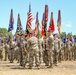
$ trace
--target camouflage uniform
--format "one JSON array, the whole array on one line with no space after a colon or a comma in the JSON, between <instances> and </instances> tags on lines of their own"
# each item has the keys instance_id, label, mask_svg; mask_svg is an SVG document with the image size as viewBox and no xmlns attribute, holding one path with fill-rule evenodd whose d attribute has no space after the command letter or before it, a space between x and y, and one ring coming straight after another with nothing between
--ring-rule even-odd
<instances>
[{"instance_id":1,"label":"camouflage uniform","mask_svg":"<svg viewBox=\"0 0 76 75\"><path fill-rule=\"evenodd\" d=\"M58 39L56 37L54 40L54 57L53 55L54 59L54 64L57 65L58 59L58 51L59 53L58 44Z\"/></svg>"},{"instance_id":2,"label":"camouflage uniform","mask_svg":"<svg viewBox=\"0 0 76 75\"><path fill-rule=\"evenodd\" d=\"M49 47L48 54L49 54L48 57L50 66L48 67L52 67L53 63L53 57L54 45L54 37L53 39L50 35L47 40L48 44L48 49Z\"/></svg>"},{"instance_id":3,"label":"camouflage uniform","mask_svg":"<svg viewBox=\"0 0 76 75\"><path fill-rule=\"evenodd\" d=\"M19 48L16 44L14 50L15 51L14 54L14 59L19 62L19 57L18 59L19 53Z\"/></svg>"},{"instance_id":4,"label":"camouflage uniform","mask_svg":"<svg viewBox=\"0 0 76 75\"><path fill-rule=\"evenodd\" d=\"M71 51L72 47L71 49L72 45L72 42L71 41L67 41L66 44L66 60L69 60L67 59L71 60L72 56L71 55Z\"/></svg>"},{"instance_id":5,"label":"camouflage uniform","mask_svg":"<svg viewBox=\"0 0 76 75\"><path fill-rule=\"evenodd\" d=\"M15 46L12 40L11 42L10 40L9 45L9 57L8 57L10 61L10 63L13 63L14 59L14 48Z\"/></svg>"},{"instance_id":6,"label":"camouflage uniform","mask_svg":"<svg viewBox=\"0 0 76 75\"><path fill-rule=\"evenodd\" d=\"M72 43L71 52L71 54L72 58L70 59L74 59L74 43Z\"/></svg>"},{"instance_id":7,"label":"camouflage uniform","mask_svg":"<svg viewBox=\"0 0 76 75\"><path fill-rule=\"evenodd\" d=\"M5 59L3 60L7 61L8 60L8 56L9 48L9 44L7 42L5 45Z\"/></svg>"},{"instance_id":8,"label":"camouflage uniform","mask_svg":"<svg viewBox=\"0 0 76 75\"><path fill-rule=\"evenodd\" d=\"M49 66L49 68L52 67L53 63L53 56L54 44L54 37L53 39L50 35L47 39L45 37L43 40L43 47L42 45L43 49L43 60L46 66Z\"/></svg>"},{"instance_id":9,"label":"camouflage uniform","mask_svg":"<svg viewBox=\"0 0 76 75\"><path fill-rule=\"evenodd\" d=\"M23 55L23 65L21 65L25 68L26 65L28 61L28 57L27 46L27 42L25 41L23 41L22 53Z\"/></svg>"},{"instance_id":10,"label":"camouflage uniform","mask_svg":"<svg viewBox=\"0 0 76 75\"><path fill-rule=\"evenodd\" d=\"M26 51L27 53L25 45L25 40L22 38L21 38L19 43L18 44L18 48L19 46L18 50L19 48L18 54L19 52L18 56L18 60L20 64L20 66L26 67L25 66L27 62L27 55Z\"/></svg>"},{"instance_id":11,"label":"camouflage uniform","mask_svg":"<svg viewBox=\"0 0 76 75\"><path fill-rule=\"evenodd\" d=\"M3 55L2 56L3 46L0 46L0 58L2 61Z\"/></svg>"},{"instance_id":12,"label":"camouflage uniform","mask_svg":"<svg viewBox=\"0 0 76 75\"><path fill-rule=\"evenodd\" d=\"M39 56L40 64L42 61L43 52L42 47L42 43L43 39L41 38L39 38L38 41L39 52Z\"/></svg>"},{"instance_id":13,"label":"camouflage uniform","mask_svg":"<svg viewBox=\"0 0 76 75\"><path fill-rule=\"evenodd\" d=\"M18 43L19 51L19 58L20 66L23 66L23 38L22 37L19 41L21 42Z\"/></svg>"},{"instance_id":14,"label":"camouflage uniform","mask_svg":"<svg viewBox=\"0 0 76 75\"><path fill-rule=\"evenodd\" d=\"M17 58L19 64L20 60L20 43L21 43L19 39L17 41L17 49L16 47L17 51L16 50L17 54L17 56L16 54Z\"/></svg>"},{"instance_id":15,"label":"camouflage uniform","mask_svg":"<svg viewBox=\"0 0 76 75\"><path fill-rule=\"evenodd\" d=\"M63 45L63 44L61 40L59 38L58 47L59 51L58 56L58 60L60 63L63 58L63 54L64 56L63 52L64 54Z\"/></svg>"},{"instance_id":16,"label":"camouflage uniform","mask_svg":"<svg viewBox=\"0 0 76 75\"><path fill-rule=\"evenodd\" d=\"M43 61L47 67L49 64L48 53L49 47L48 42L46 38L45 39L44 37L42 46L43 50Z\"/></svg>"},{"instance_id":17,"label":"camouflage uniform","mask_svg":"<svg viewBox=\"0 0 76 75\"><path fill-rule=\"evenodd\" d=\"M75 39L73 50L74 48L74 61L76 58L76 41Z\"/></svg>"},{"instance_id":18,"label":"camouflage uniform","mask_svg":"<svg viewBox=\"0 0 76 75\"><path fill-rule=\"evenodd\" d=\"M33 36L29 38L27 44L28 42L29 55L29 68L31 69L33 65L34 57L35 55L35 63L38 68L40 66L39 53L38 43L38 39L35 37Z\"/></svg>"}]
</instances>

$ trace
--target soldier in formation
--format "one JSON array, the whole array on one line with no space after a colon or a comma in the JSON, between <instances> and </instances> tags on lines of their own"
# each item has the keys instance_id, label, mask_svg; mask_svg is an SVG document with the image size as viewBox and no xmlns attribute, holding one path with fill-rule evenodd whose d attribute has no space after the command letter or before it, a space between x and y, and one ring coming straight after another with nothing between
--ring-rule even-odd
<instances>
[{"instance_id":1,"label":"soldier in formation","mask_svg":"<svg viewBox=\"0 0 76 75\"><path fill-rule=\"evenodd\" d=\"M57 39L59 40L58 43L58 50L59 48L58 57L58 62L60 62L60 64L63 59L64 53L64 49L63 51L64 46L62 41L60 37Z\"/></svg>"},{"instance_id":2,"label":"soldier in formation","mask_svg":"<svg viewBox=\"0 0 76 75\"><path fill-rule=\"evenodd\" d=\"M39 70L40 66L39 54L38 41L37 37L33 36L32 37L32 33L29 33L29 39L27 41L29 53L29 68L30 70L33 66L34 61L33 63L35 57L35 63L37 68L38 68Z\"/></svg>"},{"instance_id":3,"label":"soldier in formation","mask_svg":"<svg viewBox=\"0 0 76 75\"><path fill-rule=\"evenodd\" d=\"M54 36L54 51L53 60L54 58L53 62L55 65L56 66L57 66L58 60L58 55L59 51L58 46L58 41L59 43L56 33Z\"/></svg>"},{"instance_id":4,"label":"soldier in formation","mask_svg":"<svg viewBox=\"0 0 76 75\"><path fill-rule=\"evenodd\" d=\"M12 38L11 37L9 44L9 57L8 57L10 61L10 63L13 63L14 59L14 53L15 43L14 43Z\"/></svg>"},{"instance_id":5,"label":"soldier in formation","mask_svg":"<svg viewBox=\"0 0 76 75\"><path fill-rule=\"evenodd\" d=\"M70 38L67 38L66 47L66 59L64 60L71 60L72 58L71 54L72 52L71 53L72 49L71 51L72 47L72 42L68 39Z\"/></svg>"},{"instance_id":6,"label":"soldier in formation","mask_svg":"<svg viewBox=\"0 0 76 75\"><path fill-rule=\"evenodd\" d=\"M24 35L18 35L21 37L15 42L13 42L12 37L8 43L8 39L6 39L5 48L5 60L6 62L8 58L11 63L14 61L15 58L17 62L18 61L20 65L21 66L25 68L26 64L30 64L28 65L30 70L31 68L32 70L32 68L34 64L34 61L36 66L39 70L40 66L41 68L40 64L44 63L47 68L53 68L53 65L57 66L58 64L59 61L60 63L63 59L67 60L71 60L74 59L75 61L76 57L76 38L74 44L72 44L72 43L69 39L68 37L67 40L67 41L64 45L61 38L60 37L58 38L59 37L55 34L53 37L52 31L48 31L48 35L46 38L44 35L43 39L37 36L33 36L31 32L24 37ZM3 57L2 53L3 49L2 50L3 46L1 44L0 49L0 56L1 60ZM72 48L74 53L73 55L75 56L72 58ZM64 48L65 46L65 50L64 52Z\"/></svg>"},{"instance_id":7,"label":"soldier in formation","mask_svg":"<svg viewBox=\"0 0 76 75\"><path fill-rule=\"evenodd\" d=\"M76 39L75 37L74 48L73 46L74 54L74 60L76 60Z\"/></svg>"},{"instance_id":8,"label":"soldier in formation","mask_svg":"<svg viewBox=\"0 0 76 75\"><path fill-rule=\"evenodd\" d=\"M4 59L3 58L3 53L2 55L3 49L3 44L1 42L0 51L0 60Z\"/></svg>"},{"instance_id":9,"label":"soldier in formation","mask_svg":"<svg viewBox=\"0 0 76 75\"><path fill-rule=\"evenodd\" d=\"M48 31L48 36L47 40L48 44L48 57L49 63L48 61L49 68L53 68L53 57L54 45L54 38L52 34L52 31Z\"/></svg>"},{"instance_id":10,"label":"soldier in formation","mask_svg":"<svg viewBox=\"0 0 76 75\"><path fill-rule=\"evenodd\" d=\"M8 56L9 48L8 39L6 39L5 46L5 57L4 61L7 61L8 60Z\"/></svg>"}]
</instances>

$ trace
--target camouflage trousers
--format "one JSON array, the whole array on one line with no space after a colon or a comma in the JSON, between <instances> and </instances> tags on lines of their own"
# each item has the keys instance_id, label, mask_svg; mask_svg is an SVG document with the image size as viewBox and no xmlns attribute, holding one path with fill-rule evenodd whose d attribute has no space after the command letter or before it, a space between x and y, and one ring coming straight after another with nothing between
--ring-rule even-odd
<instances>
[{"instance_id":1,"label":"camouflage trousers","mask_svg":"<svg viewBox=\"0 0 76 75\"><path fill-rule=\"evenodd\" d=\"M41 64L43 61L43 52L41 51L39 51L39 58Z\"/></svg>"},{"instance_id":2,"label":"camouflage trousers","mask_svg":"<svg viewBox=\"0 0 76 75\"><path fill-rule=\"evenodd\" d=\"M21 67L23 64L23 53L21 48L20 47L18 58L19 56L19 60L18 60L20 64Z\"/></svg>"},{"instance_id":3,"label":"camouflage trousers","mask_svg":"<svg viewBox=\"0 0 76 75\"><path fill-rule=\"evenodd\" d=\"M48 57L48 51L46 50L47 51L43 51L43 62L44 62L47 67L48 65L48 60L49 62Z\"/></svg>"},{"instance_id":4,"label":"camouflage trousers","mask_svg":"<svg viewBox=\"0 0 76 75\"><path fill-rule=\"evenodd\" d=\"M20 64L21 67L22 65L25 69L25 67L28 61L27 58L28 60L28 54L25 50L24 48L19 48L18 55L18 61Z\"/></svg>"},{"instance_id":5,"label":"camouflage trousers","mask_svg":"<svg viewBox=\"0 0 76 75\"><path fill-rule=\"evenodd\" d=\"M0 50L0 57L1 61L3 57L2 53L2 50Z\"/></svg>"},{"instance_id":6,"label":"camouflage trousers","mask_svg":"<svg viewBox=\"0 0 76 75\"><path fill-rule=\"evenodd\" d=\"M60 50L58 53L58 60L60 63L63 59L64 61L64 50Z\"/></svg>"},{"instance_id":7,"label":"camouflage trousers","mask_svg":"<svg viewBox=\"0 0 76 75\"><path fill-rule=\"evenodd\" d=\"M9 52L8 57L10 62L12 63L14 60L14 49L10 49Z\"/></svg>"},{"instance_id":8,"label":"camouflage trousers","mask_svg":"<svg viewBox=\"0 0 76 75\"><path fill-rule=\"evenodd\" d=\"M76 58L76 48L74 51L74 61Z\"/></svg>"},{"instance_id":9,"label":"camouflage trousers","mask_svg":"<svg viewBox=\"0 0 76 75\"><path fill-rule=\"evenodd\" d=\"M74 54L75 52L74 49L71 49L71 55L72 57L70 58L74 59ZM76 54L75 54L75 55L76 55Z\"/></svg>"},{"instance_id":10,"label":"camouflage trousers","mask_svg":"<svg viewBox=\"0 0 76 75\"><path fill-rule=\"evenodd\" d=\"M72 54L71 50L66 50L66 58L64 59L69 60L71 60L72 56Z\"/></svg>"},{"instance_id":11,"label":"camouflage trousers","mask_svg":"<svg viewBox=\"0 0 76 75\"><path fill-rule=\"evenodd\" d=\"M19 50L15 50L14 53L14 59L18 61L19 61Z\"/></svg>"},{"instance_id":12,"label":"camouflage trousers","mask_svg":"<svg viewBox=\"0 0 76 75\"><path fill-rule=\"evenodd\" d=\"M62 59L61 55L62 57L61 53L61 49L58 53L58 61L61 62L61 57Z\"/></svg>"},{"instance_id":13,"label":"camouflage trousers","mask_svg":"<svg viewBox=\"0 0 76 75\"><path fill-rule=\"evenodd\" d=\"M5 59L3 60L7 61L8 59L8 53L9 52L5 51Z\"/></svg>"},{"instance_id":14,"label":"camouflage trousers","mask_svg":"<svg viewBox=\"0 0 76 75\"><path fill-rule=\"evenodd\" d=\"M54 53L53 56L53 62L56 66L57 65L58 59L58 54L57 50L54 50L53 53Z\"/></svg>"},{"instance_id":15,"label":"camouflage trousers","mask_svg":"<svg viewBox=\"0 0 76 75\"><path fill-rule=\"evenodd\" d=\"M46 66L47 66L51 65L52 67L53 61L53 51L46 50L48 51L44 51L43 54L43 60Z\"/></svg>"},{"instance_id":16,"label":"camouflage trousers","mask_svg":"<svg viewBox=\"0 0 76 75\"><path fill-rule=\"evenodd\" d=\"M28 62L28 53L24 52L23 56L22 65L24 67L25 69L25 67Z\"/></svg>"},{"instance_id":17,"label":"camouflage trousers","mask_svg":"<svg viewBox=\"0 0 76 75\"><path fill-rule=\"evenodd\" d=\"M39 51L33 50L33 49L29 51L29 66L32 67L33 66L34 58L35 56L35 62L36 66L39 66L40 64L39 55Z\"/></svg>"}]
</instances>

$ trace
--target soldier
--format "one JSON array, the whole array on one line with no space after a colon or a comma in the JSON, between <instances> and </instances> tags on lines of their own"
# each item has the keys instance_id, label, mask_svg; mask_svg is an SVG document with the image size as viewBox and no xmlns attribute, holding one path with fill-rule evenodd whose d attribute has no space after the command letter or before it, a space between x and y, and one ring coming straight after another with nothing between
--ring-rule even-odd
<instances>
[{"instance_id":1,"label":"soldier","mask_svg":"<svg viewBox=\"0 0 76 75\"><path fill-rule=\"evenodd\" d=\"M32 36L32 33L29 33L29 38L27 42L29 51L29 68L30 70L33 66L34 56L35 58L35 63L37 68L39 69L40 67L39 54L38 41L38 39L36 37Z\"/></svg>"},{"instance_id":2,"label":"soldier","mask_svg":"<svg viewBox=\"0 0 76 75\"><path fill-rule=\"evenodd\" d=\"M18 48L19 46L18 50L19 48L18 54L19 52L18 57L18 61L20 64L21 67L22 65L25 69L25 67L27 63L27 47L26 49L27 45L27 42L25 41L24 36L23 34L20 34L20 39L18 41Z\"/></svg>"},{"instance_id":3,"label":"soldier","mask_svg":"<svg viewBox=\"0 0 76 75\"><path fill-rule=\"evenodd\" d=\"M9 57L10 63L13 63L14 59L14 49L15 45L12 38L11 37L9 44Z\"/></svg>"},{"instance_id":4,"label":"soldier","mask_svg":"<svg viewBox=\"0 0 76 75\"><path fill-rule=\"evenodd\" d=\"M49 49L47 40L45 36L43 38L42 48L43 52L43 61L45 64L45 66L49 66L49 62L48 55L48 49Z\"/></svg>"},{"instance_id":5,"label":"soldier","mask_svg":"<svg viewBox=\"0 0 76 75\"><path fill-rule=\"evenodd\" d=\"M19 58L20 66L23 66L23 53L24 47L23 40L24 42L23 34L18 35L20 36L20 39L18 41L19 53Z\"/></svg>"},{"instance_id":6,"label":"soldier","mask_svg":"<svg viewBox=\"0 0 76 75\"><path fill-rule=\"evenodd\" d=\"M0 45L1 47L2 36L0 34Z\"/></svg>"},{"instance_id":7,"label":"soldier","mask_svg":"<svg viewBox=\"0 0 76 75\"><path fill-rule=\"evenodd\" d=\"M54 59L54 63L56 67L57 66L58 58L58 51L59 53L58 44L58 39L56 34L54 34L54 57L53 55Z\"/></svg>"},{"instance_id":8,"label":"soldier","mask_svg":"<svg viewBox=\"0 0 76 75\"><path fill-rule=\"evenodd\" d=\"M5 57L4 61L7 61L8 60L8 56L9 48L8 39L6 39L5 50Z\"/></svg>"},{"instance_id":9,"label":"soldier","mask_svg":"<svg viewBox=\"0 0 76 75\"><path fill-rule=\"evenodd\" d=\"M57 39L59 40L58 45L59 52L58 56L58 60L60 63L63 58L64 53L63 46L64 48L61 38Z\"/></svg>"},{"instance_id":10,"label":"soldier","mask_svg":"<svg viewBox=\"0 0 76 75\"><path fill-rule=\"evenodd\" d=\"M74 52L74 61L76 58L76 37L74 41L75 41L74 44L74 48L73 46Z\"/></svg>"},{"instance_id":11,"label":"soldier","mask_svg":"<svg viewBox=\"0 0 76 75\"><path fill-rule=\"evenodd\" d=\"M29 35L27 33L25 36L25 43L26 53L27 51L26 56L25 63L26 65L29 61L29 50L27 46L28 46L27 41L29 39Z\"/></svg>"},{"instance_id":12,"label":"soldier","mask_svg":"<svg viewBox=\"0 0 76 75\"><path fill-rule=\"evenodd\" d=\"M2 61L3 57L2 53L3 51L3 45L1 43L0 50L0 58Z\"/></svg>"},{"instance_id":13,"label":"soldier","mask_svg":"<svg viewBox=\"0 0 76 75\"><path fill-rule=\"evenodd\" d=\"M18 64L20 61L20 42L21 44L20 39L18 35L17 44L17 56ZM20 63L20 65L21 65L21 64Z\"/></svg>"},{"instance_id":14,"label":"soldier","mask_svg":"<svg viewBox=\"0 0 76 75\"><path fill-rule=\"evenodd\" d=\"M71 55L72 43L69 38L67 38L66 47L66 60L69 60L67 59L71 60L72 56Z\"/></svg>"},{"instance_id":15,"label":"soldier","mask_svg":"<svg viewBox=\"0 0 76 75\"><path fill-rule=\"evenodd\" d=\"M39 50L39 54L40 64L42 62L42 58L43 54L42 46L43 38L42 39L39 35L35 36L38 38L38 44Z\"/></svg>"},{"instance_id":16,"label":"soldier","mask_svg":"<svg viewBox=\"0 0 76 75\"><path fill-rule=\"evenodd\" d=\"M48 46L49 50L48 48L48 53L49 65L50 63L49 68L53 68L53 57L54 45L54 38L52 34L52 31L48 31L48 39L47 37Z\"/></svg>"},{"instance_id":17,"label":"soldier","mask_svg":"<svg viewBox=\"0 0 76 75\"><path fill-rule=\"evenodd\" d=\"M28 62L29 57L28 56L29 53L27 48L27 44L28 34L25 35L25 40L23 42L22 53L23 51L22 55L23 53L23 65L22 65L25 69L25 67Z\"/></svg>"},{"instance_id":18,"label":"soldier","mask_svg":"<svg viewBox=\"0 0 76 75\"><path fill-rule=\"evenodd\" d=\"M15 45L14 52L14 58L17 62L18 61L19 49L18 44L17 46L17 41L15 41Z\"/></svg>"}]
</instances>

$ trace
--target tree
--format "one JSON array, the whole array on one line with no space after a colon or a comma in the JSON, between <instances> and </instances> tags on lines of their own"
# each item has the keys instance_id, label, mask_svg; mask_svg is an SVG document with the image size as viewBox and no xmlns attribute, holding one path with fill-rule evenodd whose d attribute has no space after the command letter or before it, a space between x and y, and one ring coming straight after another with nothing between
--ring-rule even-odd
<instances>
[{"instance_id":1,"label":"tree","mask_svg":"<svg viewBox=\"0 0 76 75\"><path fill-rule=\"evenodd\" d=\"M7 38L10 36L12 37L13 36L11 32L9 33L7 29L5 28L0 28L0 35L3 35L5 40Z\"/></svg>"},{"instance_id":2,"label":"tree","mask_svg":"<svg viewBox=\"0 0 76 75\"><path fill-rule=\"evenodd\" d=\"M76 38L76 35L72 36L75 38Z\"/></svg>"},{"instance_id":3,"label":"tree","mask_svg":"<svg viewBox=\"0 0 76 75\"><path fill-rule=\"evenodd\" d=\"M67 38L70 38L70 34L71 35L73 34L69 33L67 34Z\"/></svg>"},{"instance_id":4,"label":"tree","mask_svg":"<svg viewBox=\"0 0 76 75\"><path fill-rule=\"evenodd\" d=\"M62 34L58 34L58 36L62 39L66 34L66 32L62 32Z\"/></svg>"}]
</instances>

